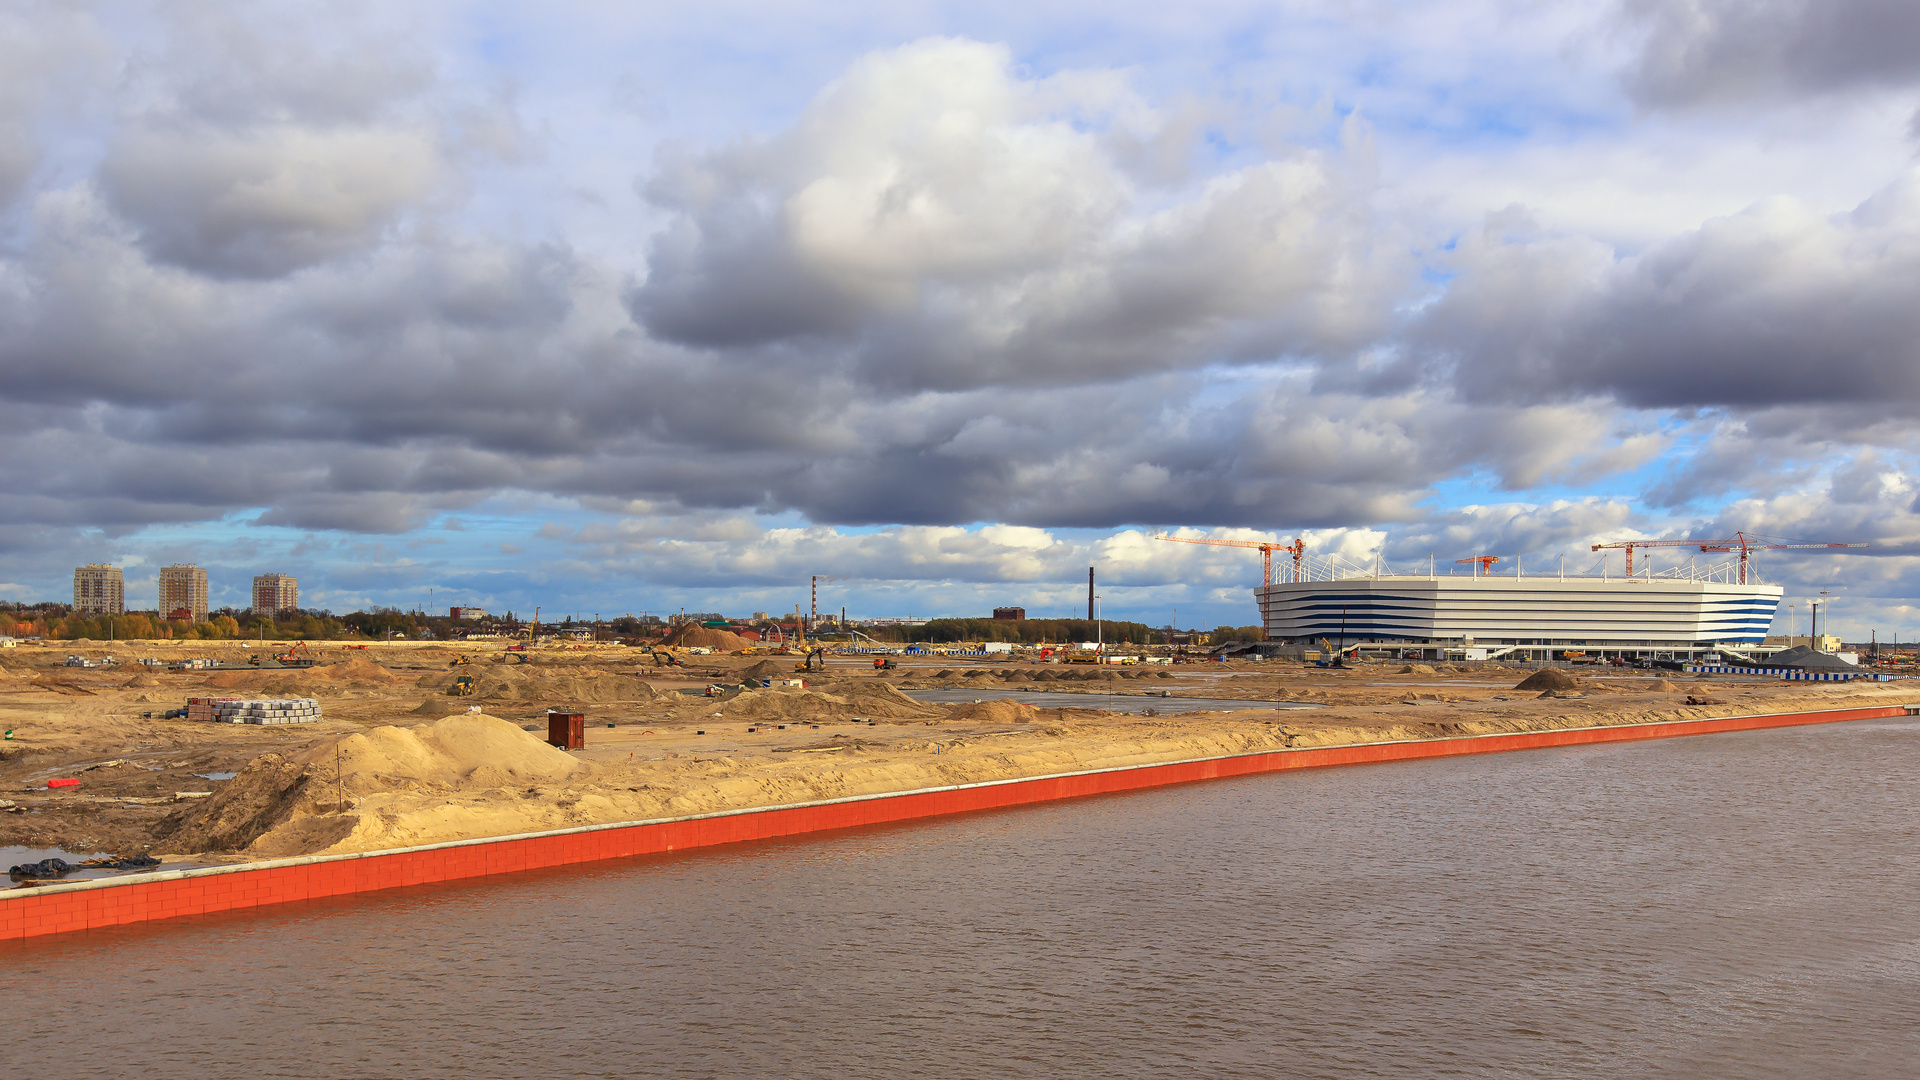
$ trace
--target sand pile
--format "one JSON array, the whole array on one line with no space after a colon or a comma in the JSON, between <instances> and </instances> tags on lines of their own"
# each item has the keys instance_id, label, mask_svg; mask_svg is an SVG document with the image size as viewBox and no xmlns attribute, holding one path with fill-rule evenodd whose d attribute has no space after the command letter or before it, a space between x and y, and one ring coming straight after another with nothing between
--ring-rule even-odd
<instances>
[{"instance_id":1,"label":"sand pile","mask_svg":"<svg viewBox=\"0 0 1920 1080\"><path fill-rule=\"evenodd\" d=\"M161 681L148 674L142 673L134 676L122 684L122 689L150 689L162 685Z\"/></svg>"},{"instance_id":2,"label":"sand pile","mask_svg":"<svg viewBox=\"0 0 1920 1080\"><path fill-rule=\"evenodd\" d=\"M869 680L837 683L826 689L768 689L743 692L727 700L719 710L726 719L813 722L841 720L851 717L895 719L928 719L944 716L944 709L919 702L890 685Z\"/></svg>"},{"instance_id":3,"label":"sand pile","mask_svg":"<svg viewBox=\"0 0 1920 1080\"><path fill-rule=\"evenodd\" d=\"M1050 670L1041 670L1034 673L1030 676L1031 681L1039 682L1056 681L1061 677L1060 674Z\"/></svg>"},{"instance_id":4,"label":"sand pile","mask_svg":"<svg viewBox=\"0 0 1920 1080\"><path fill-rule=\"evenodd\" d=\"M783 663L775 660L763 660L741 672L741 678L748 679L783 678L795 676L797 663L791 661Z\"/></svg>"},{"instance_id":5,"label":"sand pile","mask_svg":"<svg viewBox=\"0 0 1920 1080\"><path fill-rule=\"evenodd\" d=\"M489 701L602 703L650 700L657 695L651 685L634 676L588 669L563 675L526 674L515 677L487 676L476 678L473 699Z\"/></svg>"},{"instance_id":6,"label":"sand pile","mask_svg":"<svg viewBox=\"0 0 1920 1080\"><path fill-rule=\"evenodd\" d=\"M1649 688L1654 691L1670 693L1675 692L1680 692L1682 688L1669 680L1663 678L1653 682Z\"/></svg>"},{"instance_id":7,"label":"sand pile","mask_svg":"<svg viewBox=\"0 0 1920 1080\"><path fill-rule=\"evenodd\" d=\"M291 758L272 753L255 760L210 798L166 820L159 834L169 848L184 852L249 850L270 855L320 850L346 837L360 824L360 814L338 812L342 794L350 802L386 793L446 793L564 782L584 776L589 767L508 722L482 714L463 713L414 728L382 727L325 741Z\"/></svg>"},{"instance_id":8,"label":"sand pile","mask_svg":"<svg viewBox=\"0 0 1920 1080\"><path fill-rule=\"evenodd\" d=\"M1398 674L1436 674L1435 670L1432 666L1424 664L1410 664L1404 666L1399 670Z\"/></svg>"},{"instance_id":9,"label":"sand pile","mask_svg":"<svg viewBox=\"0 0 1920 1080\"><path fill-rule=\"evenodd\" d=\"M1514 690L1566 691L1580 688L1580 681L1565 671L1554 668L1546 668L1538 671L1515 686Z\"/></svg>"},{"instance_id":10,"label":"sand pile","mask_svg":"<svg viewBox=\"0 0 1920 1080\"><path fill-rule=\"evenodd\" d=\"M946 719L950 722L978 724L1029 724L1039 721L1039 711L1033 706L1006 699L999 699L959 706L950 711Z\"/></svg>"},{"instance_id":11,"label":"sand pile","mask_svg":"<svg viewBox=\"0 0 1920 1080\"><path fill-rule=\"evenodd\" d=\"M307 673L337 684L372 686L389 686L397 679L393 672L362 654L357 653L341 663L306 669Z\"/></svg>"},{"instance_id":12,"label":"sand pile","mask_svg":"<svg viewBox=\"0 0 1920 1080\"><path fill-rule=\"evenodd\" d=\"M698 647L730 652L752 647L755 643L729 631L711 629L695 623L687 623L677 628L664 639L663 645L667 647Z\"/></svg>"}]
</instances>

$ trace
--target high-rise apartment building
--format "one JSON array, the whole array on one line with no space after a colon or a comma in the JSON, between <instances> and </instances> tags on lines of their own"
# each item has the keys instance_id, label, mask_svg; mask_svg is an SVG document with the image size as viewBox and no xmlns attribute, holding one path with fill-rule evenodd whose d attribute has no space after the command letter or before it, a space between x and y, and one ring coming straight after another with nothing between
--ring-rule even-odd
<instances>
[{"instance_id":1,"label":"high-rise apartment building","mask_svg":"<svg viewBox=\"0 0 1920 1080\"><path fill-rule=\"evenodd\" d=\"M189 564L176 564L161 568L158 577L158 611L163 619L205 620L208 612L208 589L205 569Z\"/></svg>"},{"instance_id":2,"label":"high-rise apartment building","mask_svg":"<svg viewBox=\"0 0 1920 1080\"><path fill-rule=\"evenodd\" d=\"M292 576L275 573L254 576L252 588L252 609L256 614L272 615L295 610L299 607L297 579Z\"/></svg>"},{"instance_id":3,"label":"high-rise apartment building","mask_svg":"<svg viewBox=\"0 0 1920 1080\"><path fill-rule=\"evenodd\" d=\"M73 607L78 614L124 614L124 582L121 568L106 564L89 564L75 569L73 589L74 596Z\"/></svg>"}]
</instances>

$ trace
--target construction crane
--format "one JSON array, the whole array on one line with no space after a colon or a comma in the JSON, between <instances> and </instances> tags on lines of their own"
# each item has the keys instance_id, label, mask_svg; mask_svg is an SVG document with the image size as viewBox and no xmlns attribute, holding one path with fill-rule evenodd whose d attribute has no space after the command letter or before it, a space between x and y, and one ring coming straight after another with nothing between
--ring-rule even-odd
<instances>
[{"instance_id":1,"label":"construction crane","mask_svg":"<svg viewBox=\"0 0 1920 1080\"><path fill-rule=\"evenodd\" d=\"M1592 545L1591 550L1597 551L1613 549L1624 549L1626 553L1625 560L1625 576L1632 577L1634 570L1634 552L1636 548L1681 547L1701 547L1699 541L1679 540L1636 540L1638 541L1615 542Z\"/></svg>"},{"instance_id":2,"label":"construction crane","mask_svg":"<svg viewBox=\"0 0 1920 1080\"><path fill-rule=\"evenodd\" d=\"M1476 576L1483 576L1489 573L1490 567L1501 560L1500 556L1477 555L1475 556L1456 560L1456 564L1476 564Z\"/></svg>"},{"instance_id":3,"label":"construction crane","mask_svg":"<svg viewBox=\"0 0 1920 1080\"><path fill-rule=\"evenodd\" d=\"M1273 584L1272 567L1274 551L1285 552L1292 554L1293 571L1291 580L1296 583L1302 578L1302 561L1305 548L1303 539L1298 538L1290 545L1252 541L1176 536L1158 533L1154 538L1160 540L1216 546L1223 546L1256 549L1263 554L1263 587Z\"/></svg>"},{"instance_id":4,"label":"construction crane","mask_svg":"<svg viewBox=\"0 0 1920 1080\"><path fill-rule=\"evenodd\" d=\"M1633 571L1633 548L1672 547L1696 547L1699 551L1711 553L1739 552L1738 583L1747 584L1750 553L1757 550L1802 550L1870 547L1868 543L1806 542L1766 543L1757 541L1761 539L1737 531L1732 538L1702 542L1685 540L1660 540L1617 542L1593 545L1592 550L1624 548L1626 552L1626 573L1630 576Z\"/></svg>"},{"instance_id":5,"label":"construction crane","mask_svg":"<svg viewBox=\"0 0 1920 1080\"><path fill-rule=\"evenodd\" d=\"M1739 551L1739 584L1747 583L1747 569L1750 550L1830 549L1835 548L1868 548L1868 543L1756 543L1744 533L1738 532L1731 539L1701 544L1700 551L1725 553Z\"/></svg>"}]
</instances>

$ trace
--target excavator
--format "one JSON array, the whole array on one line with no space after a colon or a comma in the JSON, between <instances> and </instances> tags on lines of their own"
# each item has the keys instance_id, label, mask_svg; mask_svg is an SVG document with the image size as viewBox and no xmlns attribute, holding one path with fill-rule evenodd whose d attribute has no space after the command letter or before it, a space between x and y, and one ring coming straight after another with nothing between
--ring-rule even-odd
<instances>
[{"instance_id":1,"label":"excavator","mask_svg":"<svg viewBox=\"0 0 1920 1080\"><path fill-rule=\"evenodd\" d=\"M447 692L449 696L471 696L475 690L474 677L467 675L461 675L456 678L450 686Z\"/></svg>"},{"instance_id":2,"label":"excavator","mask_svg":"<svg viewBox=\"0 0 1920 1080\"><path fill-rule=\"evenodd\" d=\"M652 651L652 657L656 666L686 666L682 659L670 653L656 649Z\"/></svg>"},{"instance_id":3,"label":"excavator","mask_svg":"<svg viewBox=\"0 0 1920 1080\"><path fill-rule=\"evenodd\" d=\"M801 673L815 673L824 671L824 647L815 647L806 653L804 662L795 667L795 671Z\"/></svg>"},{"instance_id":4,"label":"excavator","mask_svg":"<svg viewBox=\"0 0 1920 1080\"><path fill-rule=\"evenodd\" d=\"M1323 637L1321 641L1323 659L1315 662L1316 666L1323 667L1342 668L1347 666L1346 661L1350 659L1358 659L1358 648L1344 652L1337 652L1330 641Z\"/></svg>"},{"instance_id":5,"label":"excavator","mask_svg":"<svg viewBox=\"0 0 1920 1080\"><path fill-rule=\"evenodd\" d=\"M460 655L451 661L450 660L449 667L458 667L471 665L474 660L474 655L470 653Z\"/></svg>"}]
</instances>

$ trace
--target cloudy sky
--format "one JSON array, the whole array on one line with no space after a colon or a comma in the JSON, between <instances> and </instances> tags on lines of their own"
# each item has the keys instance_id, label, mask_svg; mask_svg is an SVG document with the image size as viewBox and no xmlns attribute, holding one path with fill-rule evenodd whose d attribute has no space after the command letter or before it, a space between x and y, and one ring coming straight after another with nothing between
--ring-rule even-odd
<instances>
[{"instance_id":1,"label":"cloudy sky","mask_svg":"<svg viewBox=\"0 0 1920 1080\"><path fill-rule=\"evenodd\" d=\"M0 599L69 599L72 566L102 559L127 566L130 604L152 604L154 568L178 560L209 567L214 602L241 605L252 573L295 573L311 607L467 605L550 613L791 610L821 573L823 607L863 616L1084 611L1084 568L1100 565L1107 612L1160 624L1252 623L1257 554L1149 541L1169 527L1226 537L1306 538L1314 551L1409 564L1484 552L1585 569L1595 540L1760 534L1873 543L1866 552L1765 558L1792 603L1832 590L1838 632L1920 635L1920 435L1920 7L1909 0L1299 0L1139 5L1104 3L114 3L0 2Z\"/></svg>"}]
</instances>

